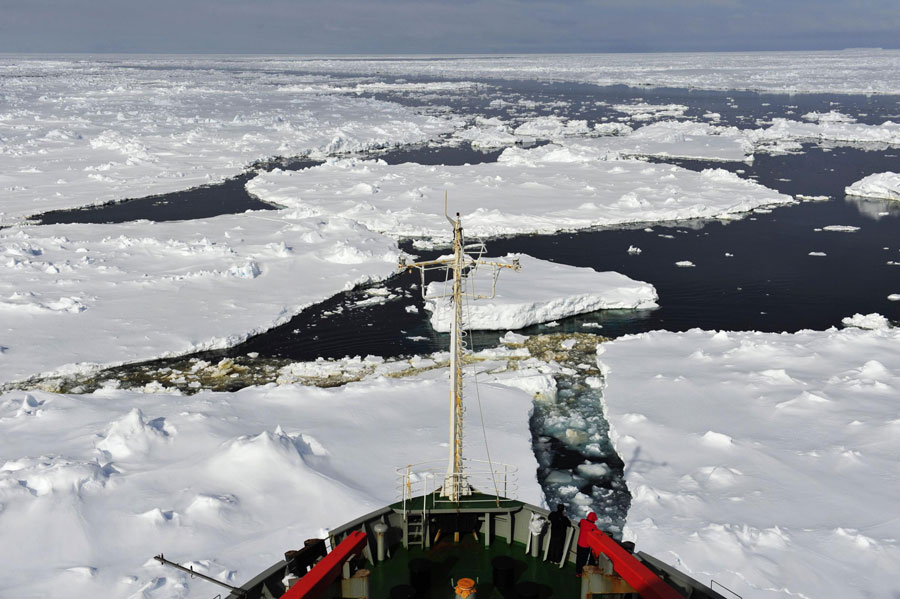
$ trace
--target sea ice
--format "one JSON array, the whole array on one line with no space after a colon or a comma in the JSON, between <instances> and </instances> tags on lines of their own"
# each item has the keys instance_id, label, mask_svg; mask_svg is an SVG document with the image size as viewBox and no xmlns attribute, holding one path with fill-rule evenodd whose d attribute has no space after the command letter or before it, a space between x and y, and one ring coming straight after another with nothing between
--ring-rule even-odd
<instances>
[{"instance_id":1,"label":"sea ice","mask_svg":"<svg viewBox=\"0 0 900 599\"><path fill-rule=\"evenodd\" d=\"M754 145L745 132L733 127L724 127L695 122L666 120L641 127L626 135L569 142L576 147L589 148L601 153L628 156L653 156L698 159L713 161L751 161Z\"/></svg>"},{"instance_id":2,"label":"sea ice","mask_svg":"<svg viewBox=\"0 0 900 599\"><path fill-rule=\"evenodd\" d=\"M53 58L0 57L3 97L0 107L0 155L2 159L0 225L9 225L36 213L181 190L221 180L244 171L253 161L280 156L320 156L429 140L461 126L461 118L430 116L399 104L333 94L337 85L317 76L284 73L275 77L260 63L236 76L227 59Z\"/></svg>"},{"instance_id":3,"label":"sea ice","mask_svg":"<svg viewBox=\"0 0 900 599\"><path fill-rule=\"evenodd\" d=\"M845 188L845 193L850 196L857 196L886 199L891 200L900 200L900 174L891 172L884 172L870 175L860 180Z\"/></svg>"},{"instance_id":4,"label":"sea ice","mask_svg":"<svg viewBox=\"0 0 900 599\"><path fill-rule=\"evenodd\" d=\"M486 58L482 56L456 57L424 61L417 58L400 57L317 59L300 63L297 59L266 60L267 68L275 70L301 69L325 74L340 73L352 74L377 72L393 76L425 76L429 77L529 79L584 82L599 85L623 85L725 90L751 90L778 93L825 93L900 94L900 50L854 49L844 51L727 53L660 53L561 55L528 55Z\"/></svg>"},{"instance_id":5,"label":"sea ice","mask_svg":"<svg viewBox=\"0 0 900 599\"><path fill-rule=\"evenodd\" d=\"M231 584L242 584L308 538L396 500L398 479L393 469L414 462L446 459L446 367L403 379L372 376L364 381L330 389L293 385L253 387L234 393L203 392L189 396L111 390L82 396L16 391L0 395L0 558L4 565L0 594L5 597L64 595L70 597L210 598L217 590L212 584L157 564L150 556L160 554ZM533 395L518 388L538 385L534 368L500 374L479 373L483 406L466 412L466 427L480 429L482 411L493 459L518 467L518 498L539 505L543 500L528 428ZM467 458L485 458L480 432L467 442ZM41 417L18 416L23 401L41 406Z\"/></svg>"},{"instance_id":6,"label":"sea ice","mask_svg":"<svg viewBox=\"0 0 900 599\"><path fill-rule=\"evenodd\" d=\"M476 330L520 329L537 323L546 323L570 316L602 309L644 309L656 307L657 293L651 284L633 280L617 272L598 272L590 268L582 268L540 260L524 254L507 256L499 261L510 263L514 258L519 260L522 269L517 272L501 272L495 295L492 299L469 302L464 308L464 328ZM444 296L439 299L426 300L425 307L431 314L431 327L440 332L449 332L452 315L446 282L431 282L427 288L426 297ZM490 269L481 267L469 278L467 292L490 296L492 292L492 274Z\"/></svg>"},{"instance_id":7,"label":"sea ice","mask_svg":"<svg viewBox=\"0 0 900 599\"><path fill-rule=\"evenodd\" d=\"M591 130L586 120L572 120L552 115L528 120L514 130L515 135L520 137L558 140L567 137L588 135Z\"/></svg>"},{"instance_id":8,"label":"sea ice","mask_svg":"<svg viewBox=\"0 0 900 599\"><path fill-rule=\"evenodd\" d=\"M338 218L305 218L288 211L270 211L183 222L59 225L0 228L0 330L4 331L0 364L0 384L40 373L154 358L208 348L229 346L287 320L305 307L359 283L383 278L394 272L400 252L395 242L352 221Z\"/></svg>"},{"instance_id":9,"label":"sea ice","mask_svg":"<svg viewBox=\"0 0 900 599\"><path fill-rule=\"evenodd\" d=\"M597 346L606 386L602 394L612 438L625 467L625 476L632 498L624 535L640 548L701 580L714 579L743 597L786 598L890 597L900 592L893 565L900 563L900 521L896 517L896 490L900 485L896 463L900 450L896 398L900 393L900 328L846 329L782 334L691 330L683 333L656 332L624 337Z\"/></svg>"},{"instance_id":10,"label":"sea ice","mask_svg":"<svg viewBox=\"0 0 900 599\"><path fill-rule=\"evenodd\" d=\"M882 315L877 313L872 313L864 315L856 312L853 316L842 318L842 324L847 327L854 327L864 329L869 329L873 330L890 328L890 323L888 319Z\"/></svg>"},{"instance_id":11,"label":"sea ice","mask_svg":"<svg viewBox=\"0 0 900 599\"><path fill-rule=\"evenodd\" d=\"M374 230L396 237L426 237L446 241L449 235L444 217L443 190L449 193L451 212L460 212L468 235L485 237L512 234L553 232L640 221L673 220L732 216L766 205L791 203L793 199L721 169L708 169L699 173L671 165L654 164L633 160L608 160L575 141L529 149L506 148L498 162L463 166L389 165L379 161L344 159L296 172L275 170L258 176L246 184L249 192L263 200L296 209L297 213L309 216L339 215L356 220Z\"/></svg>"},{"instance_id":12,"label":"sea ice","mask_svg":"<svg viewBox=\"0 0 900 599\"><path fill-rule=\"evenodd\" d=\"M832 145L884 144L895 146L900 145L900 123L886 121L879 125L873 125L835 121L823 121L816 123L806 123L777 117L769 127L742 131L748 141L752 143L756 151L788 151L800 149L799 142L828 142Z\"/></svg>"},{"instance_id":13,"label":"sea ice","mask_svg":"<svg viewBox=\"0 0 900 599\"><path fill-rule=\"evenodd\" d=\"M469 142L473 148L492 149L513 145L520 140L512 133L508 124L500 119L492 118L476 117L473 125L457 131L452 135L456 139Z\"/></svg>"}]
</instances>

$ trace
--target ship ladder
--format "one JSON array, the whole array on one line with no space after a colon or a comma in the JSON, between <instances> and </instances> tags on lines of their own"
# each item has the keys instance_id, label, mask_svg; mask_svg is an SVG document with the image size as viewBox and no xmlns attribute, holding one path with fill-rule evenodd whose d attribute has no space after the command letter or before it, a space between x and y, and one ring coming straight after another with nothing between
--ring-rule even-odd
<instances>
[{"instance_id":1,"label":"ship ladder","mask_svg":"<svg viewBox=\"0 0 900 599\"><path fill-rule=\"evenodd\" d=\"M424 512L411 511L407 513L407 517L404 523L404 544L406 548L412 545L417 545L425 547L426 531L426 521L424 516Z\"/></svg>"}]
</instances>

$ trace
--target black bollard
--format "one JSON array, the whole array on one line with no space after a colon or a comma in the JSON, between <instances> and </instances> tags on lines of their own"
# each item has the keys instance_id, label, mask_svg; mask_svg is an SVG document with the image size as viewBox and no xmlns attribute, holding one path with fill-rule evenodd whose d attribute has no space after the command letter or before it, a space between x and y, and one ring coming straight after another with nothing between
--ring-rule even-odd
<instances>
[{"instance_id":1,"label":"black bollard","mask_svg":"<svg viewBox=\"0 0 900 599\"><path fill-rule=\"evenodd\" d=\"M397 585L391 588L390 593L390 599L414 599L416 595L415 589L410 585L400 584L402 585Z\"/></svg>"},{"instance_id":2,"label":"black bollard","mask_svg":"<svg viewBox=\"0 0 900 599\"><path fill-rule=\"evenodd\" d=\"M540 588L538 584L528 581L517 583L515 589L515 599L538 599Z\"/></svg>"},{"instance_id":3,"label":"black bollard","mask_svg":"<svg viewBox=\"0 0 900 599\"><path fill-rule=\"evenodd\" d=\"M420 558L411 559L408 565L411 585L415 591L415 597L418 599L427 599L431 583L430 578L430 573L432 564L428 559Z\"/></svg>"},{"instance_id":4,"label":"black bollard","mask_svg":"<svg viewBox=\"0 0 900 599\"><path fill-rule=\"evenodd\" d=\"M514 580L515 561L512 557L506 556L499 556L491 559L493 582L494 587L504 593L512 589Z\"/></svg>"}]
</instances>

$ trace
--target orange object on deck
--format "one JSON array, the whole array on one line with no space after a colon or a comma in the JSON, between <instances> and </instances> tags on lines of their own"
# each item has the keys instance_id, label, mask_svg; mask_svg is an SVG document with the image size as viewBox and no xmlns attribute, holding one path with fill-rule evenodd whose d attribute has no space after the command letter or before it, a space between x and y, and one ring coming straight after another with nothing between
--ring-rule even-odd
<instances>
[{"instance_id":1,"label":"orange object on deck","mask_svg":"<svg viewBox=\"0 0 900 599\"><path fill-rule=\"evenodd\" d=\"M457 581L455 589L456 598L459 599L474 598L476 594L475 581L470 578L462 578Z\"/></svg>"}]
</instances>

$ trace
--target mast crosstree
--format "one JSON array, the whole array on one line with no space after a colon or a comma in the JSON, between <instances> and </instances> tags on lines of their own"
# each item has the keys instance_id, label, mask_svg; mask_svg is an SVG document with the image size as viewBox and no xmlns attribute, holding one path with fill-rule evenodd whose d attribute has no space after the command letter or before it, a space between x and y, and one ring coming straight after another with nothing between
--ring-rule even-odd
<instances>
[{"instance_id":1,"label":"mast crosstree","mask_svg":"<svg viewBox=\"0 0 900 599\"><path fill-rule=\"evenodd\" d=\"M461 496L471 494L472 490L466 478L463 460L463 417L464 413L462 364L464 350L462 301L464 297L475 299L489 299L495 296L497 278L502 269L520 270L519 262L505 263L481 259L487 249L482 242L466 247L459 212L454 219L447 215L445 199L445 216L453 227L453 255L430 261L401 264L401 268L421 270L423 299L435 300L449 296L451 307L450 358L450 397L448 464L440 495L456 502ZM436 269L452 271L452 289L450 294L431 296L426 295L425 272ZM481 265L492 269L491 295L478 295L466 289L466 280Z\"/></svg>"}]
</instances>

